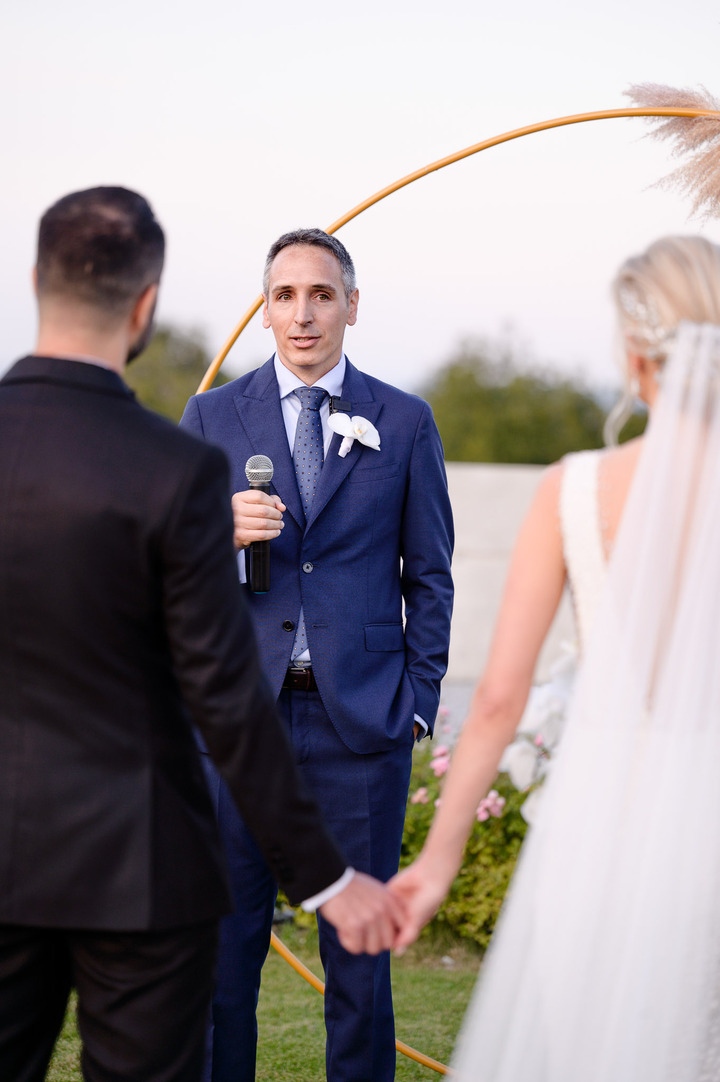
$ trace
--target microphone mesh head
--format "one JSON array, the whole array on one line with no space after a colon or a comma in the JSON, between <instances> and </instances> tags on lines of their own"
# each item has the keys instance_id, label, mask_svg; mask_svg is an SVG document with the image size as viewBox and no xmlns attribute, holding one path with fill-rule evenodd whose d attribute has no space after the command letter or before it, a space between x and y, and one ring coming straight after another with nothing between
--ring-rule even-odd
<instances>
[{"instance_id":1,"label":"microphone mesh head","mask_svg":"<svg viewBox=\"0 0 720 1082\"><path fill-rule=\"evenodd\" d=\"M245 468L246 477L249 483L269 483L272 479L274 470L272 462L266 455L256 455L248 458Z\"/></svg>"}]
</instances>

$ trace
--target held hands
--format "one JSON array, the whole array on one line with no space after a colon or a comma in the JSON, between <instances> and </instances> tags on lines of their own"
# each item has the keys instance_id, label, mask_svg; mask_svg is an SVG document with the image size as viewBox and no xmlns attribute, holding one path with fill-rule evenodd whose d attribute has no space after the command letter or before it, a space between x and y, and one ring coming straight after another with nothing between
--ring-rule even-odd
<instances>
[{"instance_id":1,"label":"held hands","mask_svg":"<svg viewBox=\"0 0 720 1082\"><path fill-rule=\"evenodd\" d=\"M401 955L409 945L417 939L424 926L433 918L447 895L455 873L448 869L442 871L438 868L432 869L421 855L415 862L404 869L389 881L388 888L401 904L405 914L402 926L399 930L394 943L395 954Z\"/></svg>"},{"instance_id":2,"label":"held hands","mask_svg":"<svg viewBox=\"0 0 720 1082\"><path fill-rule=\"evenodd\" d=\"M282 514L287 508L278 497L256 489L250 489L233 494L232 506L234 525L234 542L237 549L247 548L252 542L275 539L284 527Z\"/></svg>"},{"instance_id":3,"label":"held hands","mask_svg":"<svg viewBox=\"0 0 720 1082\"><path fill-rule=\"evenodd\" d=\"M363 953L376 954L394 947L404 919L403 907L400 900L391 893L389 889L377 880L363 873L356 872L350 883L338 894L320 907L320 914L335 926L341 944L349 952L355 954Z\"/></svg>"},{"instance_id":4,"label":"held hands","mask_svg":"<svg viewBox=\"0 0 720 1082\"><path fill-rule=\"evenodd\" d=\"M399 955L416 940L422 929L433 917L446 897L457 869L434 867L421 856L411 865L399 873L385 886L370 876L357 872L346 888L320 907L320 914L335 926L342 946L351 953L363 953L374 954L391 949Z\"/></svg>"}]
</instances>

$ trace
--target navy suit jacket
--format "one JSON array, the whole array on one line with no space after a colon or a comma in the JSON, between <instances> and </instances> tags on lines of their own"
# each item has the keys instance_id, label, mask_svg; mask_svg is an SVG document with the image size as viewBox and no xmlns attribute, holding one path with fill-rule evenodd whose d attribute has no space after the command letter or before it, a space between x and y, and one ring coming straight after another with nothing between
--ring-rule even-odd
<instances>
[{"instance_id":1,"label":"navy suit jacket","mask_svg":"<svg viewBox=\"0 0 720 1082\"><path fill-rule=\"evenodd\" d=\"M368 418L380 432L380 452L355 442L345 458L338 457L341 436L333 435L307 522L304 514L282 414L273 360L230 383L189 400L181 425L223 449L230 460L232 491L246 490L245 463L252 454L267 454L275 465L272 489L286 505L285 529L271 544L271 586L267 595L249 594L261 658L273 691L278 695L290 660L299 613L303 605L313 668L323 703L341 739L353 752L368 753L384 750L407 738L417 712L432 729L438 706L440 683L446 669L453 593L450 565L454 533L441 440L426 402L358 371L347 361L342 397L351 404L350 414Z\"/></svg>"}]
</instances>

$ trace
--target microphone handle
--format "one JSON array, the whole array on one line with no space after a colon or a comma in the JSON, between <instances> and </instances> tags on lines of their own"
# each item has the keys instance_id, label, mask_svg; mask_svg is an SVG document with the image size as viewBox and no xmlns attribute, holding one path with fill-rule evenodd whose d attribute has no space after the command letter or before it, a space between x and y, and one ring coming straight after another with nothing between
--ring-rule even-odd
<instances>
[{"instance_id":1,"label":"microphone handle","mask_svg":"<svg viewBox=\"0 0 720 1082\"><path fill-rule=\"evenodd\" d=\"M254 593L268 593L270 586L270 542L266 540L252 542L246 552L246 576L250 591ZM250 482L248 487L270 493L270 484L263 482Z\"/></svg>"}]
</instances>

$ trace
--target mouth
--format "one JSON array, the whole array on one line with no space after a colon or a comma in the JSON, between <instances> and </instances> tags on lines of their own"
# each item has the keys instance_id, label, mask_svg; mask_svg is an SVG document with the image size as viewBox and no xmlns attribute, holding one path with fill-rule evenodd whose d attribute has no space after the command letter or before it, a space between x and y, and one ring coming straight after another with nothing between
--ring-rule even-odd
<instances>
[{"instance_id":1,"label":"mouth","mask_svg":"<svg viewBox=\"0 0 720 1082\"><path fill-rule=\"evenodd\" d=\"M291 336L291 340L296 347L303 349L309 348L319 340L319 336Z\"/></svg>"}]
</instances>

